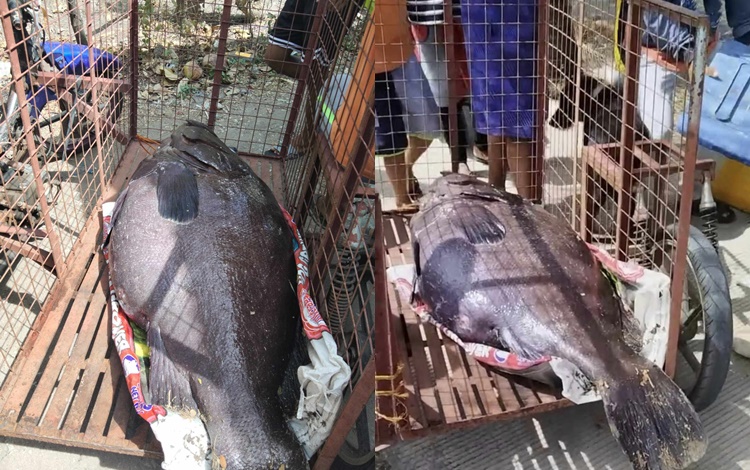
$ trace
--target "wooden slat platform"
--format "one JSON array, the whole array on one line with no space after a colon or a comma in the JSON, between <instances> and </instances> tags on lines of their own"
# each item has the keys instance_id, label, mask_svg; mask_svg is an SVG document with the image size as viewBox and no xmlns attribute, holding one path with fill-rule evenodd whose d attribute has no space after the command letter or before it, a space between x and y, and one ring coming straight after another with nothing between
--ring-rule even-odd
<instances>
[{"instance_id":1,"label":"wooden slat platform","mask_svg":"<svg viewBox=\"0 0 750 470\"><path fill-rule=\"evenodd\" d=\"M0 435L132 455L161 458L161 448L145 421L130 440L125 435L133 404L127 389L119 360L111 340L111 312L109 308L106 265L97 246L101 243L101 213L97 210L88 221L71 256L63 277L57 281L49 300L45 305L0 391ZM104 198L111 201L147 153L146 147L134 142L129 144ZM244 157L256 173L267 182L277 197L281 196L280 161L263 158Z\"/></svg>"},{"instance_id":2,"label":"wooden slat platform","mask_svg":"<svg viewBox=\"0 0 750 470\"><path fill-rule=\"evenodd\" d=\"M422 323L416 314L407 305L403 305L398 294L389 282L389 307L397 358L392 362L403 364L403 379L408 396L405 400L409 421L399 431L400 437L405 439L477 425L487 422L512 418L562 407L572 404L555 390L527 379L501 375L486 368L465 353L459 346L444 336L432 325ZM384 215L383 220L387 267L413 263L407 218L399 215Z\"/></svg>"}]
</instances>

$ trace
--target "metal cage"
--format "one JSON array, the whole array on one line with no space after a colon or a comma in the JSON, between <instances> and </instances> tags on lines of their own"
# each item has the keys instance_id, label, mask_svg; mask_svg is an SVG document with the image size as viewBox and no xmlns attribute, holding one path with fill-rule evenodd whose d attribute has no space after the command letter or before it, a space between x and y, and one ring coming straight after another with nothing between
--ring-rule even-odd
<instances>
[{"instance_id":1,"label":"metal cage","mask_svg":"<svg viewBox=\"0 0 750 470\"><path fill-rule=\"evenodd\" d=\"M669 275L672 279L669 339L665 370L671 376L675 375L683 302L688 237L694 181L711 180L713 161L697 161L697 139L709 28L706 16L659 0L586 1L548 0L538 2L535 37L536 53L533 75L536 121L526 176L517 174L508 189L516 191L519 181L526 181L529 197L566 221L587 241L604 248L618 260L631 260ZM386 443L548 410L569 404L558 392L529 379L505 375L482 366L430 324L422 323L381 272L379 299L388 299L378 305L378 344L384 344L384 356L378 361L378 443ZM442 24L432 25L438 46L444 48L449 95L448 124L425 138L418 124L407 130L430 148L400 177L416 179L423 188L443 172L459 170L459 113L466 113L468 168L481 177L492 177L487 165L487 141L481 142L463 101L475 100L476 88L458 92L464 74L456 28L466 11L451 7L456 1L446 0ZM413 263L407 220L416 208L396 201L393 178L382 172L378 182L384 201L383 251L381 262L387 267ZM661 50L665 38L647 36L642 19L646 13L659 13L690 27L694 38L692 59L677 63ZM567 96L574 120L564 129L552 127L550 120ZM596 103L597 95L607 85L619 87L619 102ZM405 114L437 113L435 105L406 104ZM423 54L419 60L426 81L438 59ZM713 223L709 219L702 229L707 236L713 236ZM685 121L686 135L677 133L677 120ZM408 152L419 153L416 145L407 151L406 166L412 165ZM637 115L650 132L642 135ZM585 84L592 77L598 80L592 89ZM418 42L421 51L432 42ZM418 71L406 80L418 81ZM608 114L593 114L604 106Z\"/></svg>"},{"instance_id":2,"label":"metal cage","mask_svg":"<svg viewBox=\"0 0 750 470\"><path fill-rule=\"evenodd\" d=\"M89 0L51 1L1 0L0 9L4 39L0 83L3 106L0 123L2 187L0 194L2 259L0 263L0 404L0 434L67 445L159 458L160 447L147 425L131 429L132 407L118 359L111 348L106 266L100 253L101 202L113 199L138 165L175 128L188 119L205 122L252 166L291 214L302 231L311 254L310 273L314 298L353 373L339 417L326 443L313 459L315 468L328 468L339 455L345 462L372 458L374 447L367 404L373 395L375 195L367 173L372 138L368 88L366 34L370 21L369 6L355 0L322 0L298 15L284 37L302 38L285 50L290 54L273 62L265 52L283 2L164 0ZM296 67L293 77L276 72L293 63Z\"/></svg>"}]
</instances>

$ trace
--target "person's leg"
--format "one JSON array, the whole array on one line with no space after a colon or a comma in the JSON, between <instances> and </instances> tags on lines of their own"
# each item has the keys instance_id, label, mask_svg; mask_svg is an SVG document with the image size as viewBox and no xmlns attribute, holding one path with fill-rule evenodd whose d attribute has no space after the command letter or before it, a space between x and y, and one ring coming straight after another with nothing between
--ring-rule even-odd
<instances>
[{"instance_id":1,"label":"person's leg","mask_svg":"<svg viewBox=\"0 0 750 470\"><path fill-rule=\"evenodd\" d=\"M402 208L409 205L413 202L409 196L410 182L414 179L411 169L411 164L407 164L406 155L408 141L403 116L402 104L394 91L391 77L389 72L375 74L375 97L374 110L377 121L375 132L375 152L377 157L382 157L386 173L394 192L397 207Z\"/></svg>"},{"instance_id":2,"label":"person's leg","mask_svg":"<svg viewBox=\"0 0 750 470\"><path fill-rule=\"evenodd\" d=\"M489 158L488 154L489 150L488 136L484 133L477 131L474 144L474 157L478 160L483 163L488 164Z\"/></svg>"},{"instance_id":3,"label":"person's leg","mask_svg":"<svg viewBox=\"0 0 750 470\"><path fill-rule=\"evenodd\" d=\"M510 139L506 143L506 157L510 175L512 173L519 195L527 199L536 199L536 191L535 182L532 172L532 159L534 155L533 151L535 146L533 142L528 140Z\"/></svg>"},{"instance_id":4,"label":"person's leg","mask_svg":"<svg viewBox=\"0 0 750 470\"><path fill-rule=\"evenodd\" d=\"M410 199L416 202L422 195L421 189L417 180L413 173L413 169L414 165L418 160L427 150L433 141L416 135L409 135L408 140L408 147L405 154L405 162L407 166L407 189Z\"/></svg>"},{"instance_id":5,"label":"person's leg","mask_svg":"<svg viewBox=\"0 0 750 470\"><path fill-rule=\"evenodd\" d=\"M408 147L406 151L406 162L412 167L427 150L433 141L420 136L412 134L408 136Z\"/></svg>"},{"instance_id":6,"label":"person's leg","mask_svg":"<svg viewBox=\"0 0 750 470\"><path fill-rule=\"evenodd\" d=\"M535 199L536 195L530 170L536 119L536 16L537 4L531 0L468 0L462 3L462 12L472 85L472 105L477 125L477 131L488 134L489 182L501 189L505 187L506 164L515 178L520 196ZM486 29L485 24L497 24L497 28Z\"/></svg>"},{"instance_id":7,"label":"person's leg","mask_svg":"<svg viewBox=\"0 0 750 470\"><path fill-rule=\"evenodd\" d=\"M442 29L442 25L430 25L411 29L421 33L417 43L417 47L419 51L420 65L427 80L433 96L440 110L440 116L442 132L446 142L451 149L455 144L458 148L457 162L459 166L459 172L468 173L467 158L467 131L463 115L460 111L460 104L457 105L458 119L458 142L452 142L450 130L449 114L450 108L449 78L446 46Z\"/></svg>"},{"instance_id":8,"label":"person's leg","mask_svg":"<svg viewBox=\"0 0 750 470\"><path fill-rule=\"evenodd\" d=\"M341 40L348 31L362 5L363 0L333 0L329 4L320 32L314 59L311 63L311 67L307 80L307 95L317 97L323 89L329 73L331 64L335 61ZM310 136L314 135L315 123L318 108L317 100L306 100L302 115L302 129L292 143L297 152L305 154L314 141Z\"/></svg>"},{"instance_id":9,"label":"person's leg","mask_svg":"<svg viewBox=\"0 0 750 470\"><path fill-rule=\"evenodd\" d=\"M467 128L463 112L461 112L461 107L458 103L456 107L458 129L457 130L457 136L458 158L457 162L468 169L467 164L468 160L467 156L468 146ZM450 129L450 124L449 107L440 107L440 113L441 123L444 137L449 147L453 147Z\"/></svg>"},{"instance_id":10,"label":"person's leg","mask_svg":"<svg viewBox=\"0 0 750 470\"><path fill-rule=\"evenodd\" d=\"M505 138L501 136L497 136L487 135L488 145L488 151L487 153L489 170L488 179L488 183L499 189L504 190L506 186L507 174L506 148L505 143Z\"/></svg>"},{"instance_id":11,"label":"person's leg","mask_svg":"<svg viewBox=\"0 0 750 470\"><path fill-rule=\"evenodd\" d=\"M301 71L302 57L308 37L308 32L311 26L316 2L312 0L286 0L273 26L268 34L269 43L264 54L264 59L271 69L278 73L296 80L300 77Z\"/></svg>"}]
</instances>

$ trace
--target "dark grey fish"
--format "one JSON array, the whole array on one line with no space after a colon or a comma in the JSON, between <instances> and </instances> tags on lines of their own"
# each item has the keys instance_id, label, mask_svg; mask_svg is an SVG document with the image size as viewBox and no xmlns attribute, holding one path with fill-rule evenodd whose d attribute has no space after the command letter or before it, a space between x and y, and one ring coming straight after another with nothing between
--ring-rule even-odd
<instances>
[{"instance_id":1,"label":"dark grey fish","mask_svg":"<svg viewBox=\"0 0 750 470\"><path fill-rule=\"evenodd\" d=\"M701 421L684 393L662 370L633 351L623 337L622 307L610 283L602 274L600 265L586 245L566 223L515 195L498 190L472 177L452 174L437 179L422 199L420 211L410 221L417 274L415 293L431 310L436 319L454 331L462 340L506 348L529 361L555 355L574 363L595 386L602 397L611 430L636 469L681 469L702 457L707 446Z\"/></svg>"},{"instance_id":2,"label":"dark grey fish","mask_svg":"<svg viewBox=\"0 0 750 470\"><path fill-rule=\"evenodd\" d=\"M205 125L190 121L173 132L149 159L142 162L118 200L112 217L113 229L110 240L110 271L121 306L147 332L151 352L150 391L153 404L199 411L206 424L215 458L226 462L227 469L307 469L307 461L299 443L285 422L278 394L299 327L299 308L295 293L296 273L291 232L273 194L260 178Z\"/></svg>"}]
</instances>

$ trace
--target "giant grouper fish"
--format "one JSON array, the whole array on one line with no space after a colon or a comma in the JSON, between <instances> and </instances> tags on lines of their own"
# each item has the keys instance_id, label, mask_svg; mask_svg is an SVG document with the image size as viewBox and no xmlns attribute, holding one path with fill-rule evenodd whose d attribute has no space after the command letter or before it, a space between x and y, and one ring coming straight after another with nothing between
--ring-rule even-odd
<instances>
[{"instance_id":1,"label":"giant grouper fish","mask_svg":"<svg viewBox=\"0 0 750 470\"><path fill-rule=\"evenodd\" d=\"M681 469L704 456L707 443L699 417L683 392L660 368L639 355L625 343L621 319L621 303L589 248L565 222L514 194L498 190L474 177L450 174L436 179L420 202L420 210L410 222L416 273L414 296L426 305L432 315L464 341L504 348L531 362L550 355L564 359L577 366L596 388L602 399L612 431L636 470Z\"/></svg>"},{"instance_id":2,"label":"giant grouper fish","mask_svg":"<svg viewBox=\"0 0 750 470\"><path fill-rule=\"evenodd\" d=\"M278 394L295 340L295 328L300 326L292 232L270 188L204 124L188 121L164 140L154 154L142 162L118 199L112 217L113 229L110 236L110 272L118 299L126 314L146 331L151 354L149 389L152 403L180 410L198 412L205 422L215 460L229 470L269 469L305 469L308 465L301 446L285 422Z\"/></svg>"}]
</instances>

